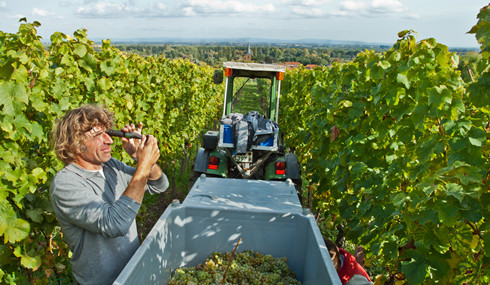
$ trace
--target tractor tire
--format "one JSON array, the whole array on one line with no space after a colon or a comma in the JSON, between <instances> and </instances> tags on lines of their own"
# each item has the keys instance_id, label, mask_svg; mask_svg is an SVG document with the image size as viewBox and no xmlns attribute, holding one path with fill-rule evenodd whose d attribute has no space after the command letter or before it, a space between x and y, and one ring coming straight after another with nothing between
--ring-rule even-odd
<instances>
[{"instance_id":1,"label":"tractor tire","mask_svg":"<svg viewBox=\"0 0 490 285\"><path fill-rule=\"evenodd\" d=\"M303 194L302 187L302 179L296 179L292 180L295 185L296 192L297 194L301 205L303 205L303 201L302 192Z\"/></svg>"},{"instance_id":2,"label":"tractor tire","mask_svg":"<svg viewBox=\"0 0 490 285\"><path fill-rule=\"evenodd\" d=\"M189 177L188 187L188 191L190 191L199 177L200 177L202 173L197 171L192 170Z\"/></svg>"}]
</instances>

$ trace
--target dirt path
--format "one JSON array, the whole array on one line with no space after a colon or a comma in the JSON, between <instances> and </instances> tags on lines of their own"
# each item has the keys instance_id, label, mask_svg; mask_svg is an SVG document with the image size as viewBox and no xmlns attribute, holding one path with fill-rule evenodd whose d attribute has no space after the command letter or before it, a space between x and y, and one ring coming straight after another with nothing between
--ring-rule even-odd
<instances>
[{"instance_id":1,"label":"dirt path","mask_svg":"<svg viewBox=\"0 0 490 285\"><path fill-rule=\"evenodd\" d=\"M149 233L155 224L168 206L174 199L178 199L182 203L186 195L182 191L176 190L178 191L171 191L168 193L160 194L157 202L151 205L147 205L147 209L145 212L141 211L138 215L137 220L137 224L139 235L140 241L141 243Z\"/></svg>"}]
</instances>

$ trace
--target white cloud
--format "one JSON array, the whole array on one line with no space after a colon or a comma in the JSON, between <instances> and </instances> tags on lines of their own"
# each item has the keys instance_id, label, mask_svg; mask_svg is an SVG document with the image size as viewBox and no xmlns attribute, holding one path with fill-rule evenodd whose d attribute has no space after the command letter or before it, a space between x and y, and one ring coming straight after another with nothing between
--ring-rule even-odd
<instances>
[{"instance_id":1,"label":"white cloud","mask_svg":"<svg viewBox=\"0 0 490 285\"><path fill-rule=\"evenodd\" d=\"M304 6L308 7L313 6L318 6L331 2L331 0L283 0L281 1L287 5L294 6Z\"/></svg>"},{"instance_id":2,"label":"white cloud","mask_svg":"<svg viewBox=\"0 0 490 285\"><path fill-rule=\"evenodd\" d=\"M317 6L329 3L331 1L329 0L302 0L302 5L309 6Z\"/></svg>"},{"instance_id":3,"label":"white cloud","mask_svg":"<svg viewBox=\"0 0 490 285\"><path fill-rule=\"evenodd\" d=\"M261 14L275 12L275 7L271 4L262 4L258 5L235 0L189 0L170 9L162 2L152 3L144 7L133 5L131 1L122 3L104 2L100 2L90 5L81 6L76 9L76 14L83 17L99 18L146 17L175 17L186 16L188 17L202 15L220 15L227 16L237 14ZM86 2L94 2L98 0L86 0Z\"/></svg>"},{"instance_id":4,"label":"white cloud","mask_svg":"<svg viewBox=\"0 0 490 285\"><path fill-rule=\"evenodd\" d=\"M270 4L258 5L250 3L245 3L237 1L206 0L190 0L182 5L182 10L184 14L189 16L198 15L228 15L233 14L260 13L270 13L275 11L274 5Z\"/></svg>"},{"instance_id":5,"label":"white cloud","mask_svg":"<svg viewBox=\"0 0 490 285\"><path fill-rule=\"evenodd\" d=\"M161 3L163 2L160 2L156 3L151 3L148 7L141 9L139 9L135 11L135 15L139 17L168 17L170 14L168 9L165 4Z\"/></svg>"},{"instance_id":6,"label":"white cloud","mask_svg":"<svg viewBox=\"0 0 490 285\"><path fill-rule=\"evenodd\" d=\"M5 8L7 5L8 4L4 1L0 1L0 8Z\"/></svg>"},{"instance_id":7,"label":"white cloud","mask_svg":"<svg viewBox=\"0 0 490 285\"><path fill-rule=\"evenodd\" d=\"M130 10L125 3L118 4L114 3L98 3L94 5L89 7L78 7L76 11L76 15L77 14L84 17L116 17L127 16L130 12Z\"/></svg>"},{"instance_id":8,"label":"white cloud","mask_svg":"<svg viewBox=\"0 0 490 285\"><path fill-rule=\"evenodd\" d=\"M369 11L373 13L381 14L394 13L399 13L404 12L408 10L408 8L396 0L373 0L369 6Z\"/></svg>"},{"instance_id":9,"label":"white cloud","mask_svg":"<svg viewBox=\"0 0 490 285\"><path fill-rule=\"evenodd\" d=\"M293 14L301 16L317 18L315 17L324 17L326 14L323 9L317 8L308 8L298 7L294 7L292 11Z\"/></svg>"},{"instance_id":10,"label":"white cloud","mask_svg":"<svg viewBox=\"0 0 490 285\"><path fill-rule=\"evenodd\" d=\"M52 11L43 9L35 8L33 8L33 10L32 14L35 16L43 17L52 16L56 15L56 13Z\"/></svg>"},{"instance_id":11,"label":"white cloud","mask_svg":"<svg viewBox=\"0 0 490 285\"><path fill-rule=\"evenodd\" d=\"M88 4L93 4L99 2L99 0L84 0L83 4L85 5Z\"/></svg>"},{"instance_id":12,"label":"white cloud","mask_svg":"<svg viewBox=\"0 0 490 285\"><path fill-rule=\"evenodd\" d=\"M362 11L367 7L367 3L366 2L362 2L354 1L347 0L340 3L340 10L343 11L348 11L357 12Z\"/></svg>"},{"instance_id":13,"label":"white cloud","mask_svg":"<svg viewBox=\"0 0 490 285\"><path fill-rule=\"evenodd\" d=\"M327 3L331 2L331 0L281 0L290 10L290 14L301 17L310 18L319 18L324 17L329 15L325 11L325 7Z\"/></svg>"},{"instance_id":14,"label":"white cloud","mask_svg":"<svg viewBox=\"0 0 490 285\"><path fill-rule=\"evenodd\" d=\"M193 7L185 7L181 10L183 11L183 15L185 16L192 17L197 15L195 11L194 12Z\"/></svg>"},{"instance_id":15,"label":"white cloud","mask_svg":"<svg viewBox=\"0 0 490 285\"><path fill-rule=\"evenodd\" d=\"M147 6L142 8L136 7L127 3L110 3L103 2L83 7L78 7L75 13L83 17L98 18L123 18L132 16L137 17L165 17L169 16L168 10L162 2L152 3Z\"/></svg>"},{"instance_id":16,"label":"white cloud","mask_svg":"<svg viewBox=\"0 0 490 285\"><path fill-rule=\"evenodd\" d=\"M276 8L273 1L269 2L230 0L186 0L179 3L163 0L144 5L132 0L127 0L119 2L108 2L112 0L84 0L84 5L78 7L75 13L79 16L93 18L104 18L151 17L155 18L176 17L217 16L251 15L251 16L268 14L289 17L282 13L288 10L289 16L312 18L328 17L332 16L343 17L361 16L366 17L378 17L382 15L391 15L408 19L417 19L418 15L412 12L398 0L341 0L337 2L330 0L280 0L281 7ZM50 11L38 10L38 14L45 14ZM65 4L72 0L62 0ZM332 7L336 3L337 7ZM168 6L163 3L168 3Z\"/></svg>"},{"instance_id":17,"label":"white cloud","mask_svg":"<svg viewBox=\"0 0 490 285\"><path fill-rule=\"evenodd\" d=\"M364 1L344 0L339 3L339 9L331 11L329 15L336 16L342 16L340 17L348 16L359 15L367 17L376 17L382 15L400 15L405 18L414 19L418 19L419 16L413 13L410 13L408 8L397 0L378 0Z\"/></svg>"}]
</instances>

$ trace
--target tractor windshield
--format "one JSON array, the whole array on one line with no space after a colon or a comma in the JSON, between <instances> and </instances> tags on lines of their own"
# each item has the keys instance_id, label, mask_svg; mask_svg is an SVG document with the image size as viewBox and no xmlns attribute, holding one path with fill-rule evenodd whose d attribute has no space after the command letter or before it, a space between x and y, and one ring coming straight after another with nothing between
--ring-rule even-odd
<instances>
[{"instance_id":1,"label":"tractor windshield","mask_svg":"<svg viewBox=\"0 0 490 285\"><path fill-rule=\"evenodd\" d=\"M241 77L235 79L233 89L235 93L233 97L232 108L232 112L245 114L251 111L258 111L262 115L268 117L270 105L270 98L269 94L271 86L271 79L259 78L252 79L252 78Z\"/></svg>"}]
</instances>

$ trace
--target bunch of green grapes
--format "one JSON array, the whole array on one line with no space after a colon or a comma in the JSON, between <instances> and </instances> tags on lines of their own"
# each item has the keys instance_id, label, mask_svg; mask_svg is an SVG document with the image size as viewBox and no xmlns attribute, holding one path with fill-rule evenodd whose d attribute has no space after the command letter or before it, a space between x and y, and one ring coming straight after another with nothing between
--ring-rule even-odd
<instances>
[{"instance_id":1,"label":"bunch of green grapes","mask_svg":"<svg viewBox=\"0 0 490 285\"><path fill-rule=\"evenodd\" d=\"M277 258L270 255L266 255L250 250L236 254L229 267L226 277L225 284L301 284L295 277L295 273L288 267L286 257ZM213 252L205 262L193 267L183 267L176 269L168 285L209 284L221 284L232 253L228 252L224 254L219 252Z\"/></svg>"}]
</instances>

